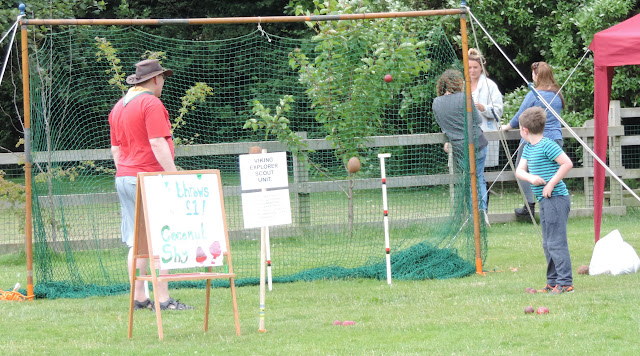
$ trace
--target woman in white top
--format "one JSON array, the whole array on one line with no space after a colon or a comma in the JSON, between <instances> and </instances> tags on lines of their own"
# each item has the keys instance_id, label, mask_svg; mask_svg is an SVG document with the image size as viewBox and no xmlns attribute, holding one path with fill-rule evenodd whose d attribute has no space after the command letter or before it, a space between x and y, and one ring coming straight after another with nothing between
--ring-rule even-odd
<instances>
[{"instance_id":1,"label":"woman in white top","mask_svg":"<svg viewBox=\"0 0 640 356\"><path fill-rule=\"evenodd\" d=\"M495 131L500 129L500 119L503 113L503 97L495 82L487 78L485 71L486 67L486 63L485 59L477 49L471 48L468 53L469 55L469 71L471 82L472 97L476 107L481 114L482 123L481 128L483 132L490 131ZM493 167L498 165L499 149L499 141L489 141L485 167Z\"/></svg>"}]
</instances>

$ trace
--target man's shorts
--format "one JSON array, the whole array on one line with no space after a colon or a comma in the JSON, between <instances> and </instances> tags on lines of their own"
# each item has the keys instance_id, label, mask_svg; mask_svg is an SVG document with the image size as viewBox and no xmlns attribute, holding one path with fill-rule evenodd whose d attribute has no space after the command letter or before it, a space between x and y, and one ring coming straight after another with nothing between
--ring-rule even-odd
<instances>
[{"instance_id":1,"label":"man's shorts","mask_svg":"<svg viewBox=\"0 0 640 356\"><path fill-rule=\"evenodd\" d=\"M129 247L133 247L134 236L135 210L137 177L129 176L125 176L121 177L116 177L115 182L117 193L120 201L122 222L121 227L122 241Z\"/></svg>"}]
</instances>

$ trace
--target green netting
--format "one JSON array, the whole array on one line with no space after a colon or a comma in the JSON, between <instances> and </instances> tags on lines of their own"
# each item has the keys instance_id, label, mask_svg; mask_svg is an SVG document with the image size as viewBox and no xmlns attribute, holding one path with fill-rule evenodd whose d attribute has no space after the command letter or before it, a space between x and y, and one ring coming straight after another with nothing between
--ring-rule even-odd
<instances>
[{"instance_id":1,"label":"green netting","mask_svg":"<svg viewBox=\"0 0 640 356\"><path fill-rule=\"evenodd\" d=\"M290 108L280 113L287 118L287 129L309 138L312 151L289 149L288 156L293 225L271 227L271 257L275 282L346 277L386 278L382 199L378 153L392 153L386 161L391 246L394 278L411 279L460 277L475 272L475 244L470 211L470 182L467 157L462 158L463 165L450 174L447 154L441 149L444 139L431 111L437 77L447 68L462 67L443 30L424 19L395 19L371 21L345 21L319 25L314 39L290 39L257 32L224 41L187 41L155 36L135 28L75 27L65 32L48 34L30 60L34 174L35 286L36 297L103 295L127 291L126 248L120 241L120 212L114 185L107 116L123 91L109 80L115 78L111 60L96 55L100 41L115 51L123 77L132 73L134 64L149 54L160 57L163 66L175 72L166 81L162 97L173 121L180 115L184 96L197 83L204 83L212 89L206 100L189 103L184 120L174 131L177 165L182 169L220 169L237 285L258 283L260 230L243 228L238 157L257 142L271 151L287 150L270 131L243 128L248 119L261 120L254 112L257 100L274 117L281 100L291 95ZM345 170L346 157L359 156L363 169L350 177ZM481 228L482 260L487 256L486 232ZM384 74L392 74L393 82L383 81ZM300 163L307 155L311 164Z\"/></svg>"},{"instance_id":2,"label":"green netting","mask_svg":"<svg viewBox=\"0 0 640 356\"><path fill-rule=\"evenodd\" d=\"M639 157L640 150L640 146L636 145L631 145L627 146L623 146L622 149L621 160L622 158L622 164L625 168L632 169L636 169L640 168L640 160L636 157ZM636 117L630 117L622 119L622 123L624 126L624 132L625 136L637 136L640 132L640 118ZM630 187L635 188L638 186L637 182L632 182L634 181L630 179L632 186Z\"/></svg>"},{"instance_id":3,"label":"green netting","mask_svg":"<svg viewBox=\"0 0 640 356\"><path fill-rule=\"evenodd\" d=\"M20 251L24 251L25 200L24 183L24 171L22 167L16 164L0 164L0 254Z\"/></svg>"}]
</instances>

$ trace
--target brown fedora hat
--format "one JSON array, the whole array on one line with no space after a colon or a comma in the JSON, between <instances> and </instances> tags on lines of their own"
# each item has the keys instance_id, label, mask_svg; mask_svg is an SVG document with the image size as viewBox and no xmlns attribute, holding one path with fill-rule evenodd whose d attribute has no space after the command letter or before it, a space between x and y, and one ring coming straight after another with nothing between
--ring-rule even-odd
<instances>
[{"instance_id":1,"label":"brown fedora hat","mask_svg":"<svg viewBox=\"0 0 640 356\"><path fill-rule=\"evenodd\" d=\"M162 68L158 60L152 59L148 59L137 63L136 65L136 73L131 75L126 78L126 82L129 84L136 84L144 82L158 75L163 74L166 76L171 76L174 72L171 70Z\"/></svg>"}]
</instances>

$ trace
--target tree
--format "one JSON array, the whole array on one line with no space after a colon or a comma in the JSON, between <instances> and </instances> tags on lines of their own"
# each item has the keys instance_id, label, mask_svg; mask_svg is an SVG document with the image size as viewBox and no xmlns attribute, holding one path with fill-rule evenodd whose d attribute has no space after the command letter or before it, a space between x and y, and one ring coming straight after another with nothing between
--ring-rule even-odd
<instances>
[{"instance_id":1,"label":"tree","mask_svg":"<svg viewBox=\"0 0 640 356\"><path fill-rule=\"evenodd\" d=\"M12 45L15 56L11 57L3 81L0 85L0 101L4 104L0 105L0 115L5 119L0 121L0 148L7 152L17 151L23 140L20 136L24 130L22 101L23 101L21 86L22 76L18 45L18 41L8 44L7 49ZM105 7L104 1L84 0L62 0L53 2L36 2L28 6L25 12L29 18L54 18L89 17L100 13ZM7 32L19 15L19 11L13 2L0 1L0 12L2 20L0 27L3 33ZM17 194L17 190L23 191L24 187L5 180L4 173L0 177L1 197L11 202L14 209L19 209L15 203L17 198L24 199L24 194ZM37 47L37 42L42 41L44 32L53 31L50 26L30 27L30 34L34 40L30 44L30 53ZM51 226L54 239L56 232L60 227L52 208L50 213L47 217L47 225ZM41 94L43 110L48 113L50 106L51 91L43 90ZM36 164L35 168L46 174L39 177L46 180L52 174L64 174L49 167L45 169ZM51 73L50 68L38 68L43 71L40 79L44 84L48 79L46 73Z\"/></svg>"},{"instance_id":2,"label":"tree","mask_svg":"<svg viewBox=\"0 0 640 356\"><path fill-rule=\"evenodd\" d=\"M557 81L562 85L586 51L594 34L630 17L639 11L637 0L599 0L587 2L580 0L557 1L545 0L470 0L466 2L473 13L527 79L531 80L530 64L537 61L547 61L553 68ZM522 80L478 26L475 26L479 46L487 59L487 70L507 96L506 101L514 104L505 106L505 119L515 113L527 90ZM562 117L572 126L581 126L584 121L593 118L593 60L590 54L576 71L563 89L567 104ZM640 68L636 67L619 68L613 81L612 98L619 99L627 106L640 106L640 83L635 79L640 73ZM460 7L460 0L447 0L442 3L442 7L451 8ZM469 24L469 47L476 47L471 24ZM447 29L454 30L457 19L450 18L445 21ZM417 4L435 3L433 1L412 1Z\"/></svg>"},{"instance_id":3,"label":"tree","mask_svg":"<svg viewBox=\"0 0 640 356\"><path fill-rule=\"evenodd\" d=\"M204 0L196 3L190 0L121 0L108 3L106 13L107 18L192 18L254 16L282 16L286 6L289 0L237 0L233 1L219 0ZM155 26L145 27L146 31L165 37L193 40L214 40L238 37L256 31L256 24L241 25L237 24L226 24L224 25L190 26ZM299 23L271 23L263 26L269 33L291 37L299 37L305 35L304 26Z\"/></svg>"},{"instance_id":4,"label":"tree","mask_svg":"<svg viewBox=\"0 0 640 356\"><path fill-rule=\"evenodd\" d=\"M19 142L23 129L22 114L23 116L21 82L22 78L21 65L19 55L19 28L15 43L11 44L13 48L13 55L7 66L7 71L0 86L0 135L0 146L8 150L15 151L15 144ZM85 0L57 0L53 1L28 3L25 12L27 18L93 18L99 16L106 7L105 1ZM16 3L12 1L0 0L0 29L4 35L13 24L20 13ZM49 31L55 31L52 27L43 26L35 27L30 25L30 54L38 46L37 42L43 40L43 34Z\"/></svg>"},{"instance_id":5,"label":"tree","mask_svg":"<svg viewBox=\"0 0 640 356\"><path fill-rule=\"evenodd\" d=\"M426 42L415 34L432 26L426 19L415 21L404 21L400 19L379 19L370 21L332 21L319 23L309 22L308 26L315 30L314 48L299 48L290 53L290 66L299 71L299 79L307 88L306 92L317 112L316 120L323 125L327 139L332 145L338 158L346 165L351 157L365 158L367 138L378 133L384 122L384 110L400 101L400 116L416 94L425 90L423 83L416 82L416 78L430 70L431 63L423 59L426 52ZM325 1L313 0L314 9L306 9L298 3L295 8L296 15L312 13L318 15L346 14L378 11L401 11L409 10L398 2L389 2L383 5L377 5L371 1ZM354 175L348 173L349 231L353 223L353 199ZM389 82L383 80L384 73L394 73L394 78Z\"/></svg>"}]
</instances>

